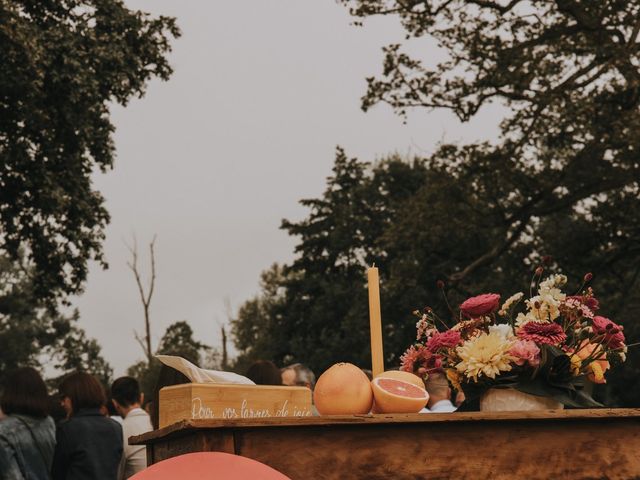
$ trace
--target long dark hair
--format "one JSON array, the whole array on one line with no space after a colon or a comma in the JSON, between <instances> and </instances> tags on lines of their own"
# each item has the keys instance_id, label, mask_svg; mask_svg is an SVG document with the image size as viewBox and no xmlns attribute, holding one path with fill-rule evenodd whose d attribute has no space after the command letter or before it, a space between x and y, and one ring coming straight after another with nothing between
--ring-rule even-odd
<instances>
[{"instance_id":1,"label":"long dark hair","mask_svg":"<svg viewBox=\"0 0 640 480\"><path fill-rule=\"evenodd\" d=\"M6 376L4 392L0 401L0 407L4 413L8 415L15 414L21 414L36 417L43 418L48 415L49 407L49 399L46 386L40 375L34 368L28 367L24 367L18 369Z\"/></svg>"},{"instance_id":2,"label":"long dark hair","mask_svg":"<svg viewBox=\"0 0 640 480\"><path fill-rule=\"evenodd\" d=\"M80 409L87 408L100 408L106 404L106 397L104 389L98 380L93 376L87 373L81 372L76 372L66 377L60 385L60 393L63 398L67 397L71 400L72 414L76 414Z\"/></svg>"}]
</instances>

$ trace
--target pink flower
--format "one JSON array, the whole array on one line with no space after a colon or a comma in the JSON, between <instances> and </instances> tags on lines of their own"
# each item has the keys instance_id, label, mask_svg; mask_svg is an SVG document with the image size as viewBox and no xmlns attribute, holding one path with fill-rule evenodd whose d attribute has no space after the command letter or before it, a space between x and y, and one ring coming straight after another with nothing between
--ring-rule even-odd
<instances>
[{"instance_id":1,"label":"pink flower","mask_svg":"<svg viewBox=\"0 0 640 480\"><path fill-rule=\"evenodd\" d=\"M438 332L434 333L428 341L426 347L430 352L435 352L439 349L444 348L452 348L456 346L460 343L461 338L460 331L448 330L442 333Z\"/></svg>"},{"instance_id":2,"label":"pink flower","mask_svg":"<svg viewBox=\"0 0 640 480\"><path fill-rule=\"evenodd\" d=\"M482 294L465 300L460 306L462 313L471 318L482 316L493 312L498 309L500 300L500 294Z\"/></svg>"},{"instance_id":3,"label":"pink flower","mask_svg":"<svg viewBox=\"0 0 640 480\"><path fill-rule=\"evenodd\" d=\"M604 339L602 342L604 346L613 349L623 348L625 341L625 337L622 331L623 327L618 325L606 317L598 316L594 316L592 325L595 335L604 335Z\"/></svg>"},{"instance_id":4,"label":"pink flower","mask_svg":"<svg viewBox=\"0 0 640 480\"><path fill-rule=\"evenodd\" d=\"M520 366L522 366L526 363L533 367L537 367L540 362L540 349L533 341L527 340L516 340L509 352L512 356L516 358L515 363Z\"/></svg>"},{"instance_id":5,"label":"pink flower","mask_svg":"<svg viewBox=\"0 0 640 480\"><path fill-rule=\"evenodd\" d=\"M562 343L566 340L566 335L560 325L555 323L549 323L527 322L520 327L517 331L517 336L524 340L529 340L541 344L558 345Z\"/></svg>"},{"instance_id":6,"label":"pink flower","mask_svg":"<svg viewBox=\"0 0 640 480\"><path fill-rule=\"evenodd\" d=\"M568 296L567 299L572 299L577 301L587 307L592 311L597 311L599 308L599 301L595 297L591 296L579 295L574 296Z\"/></svg>"}]
</instances>

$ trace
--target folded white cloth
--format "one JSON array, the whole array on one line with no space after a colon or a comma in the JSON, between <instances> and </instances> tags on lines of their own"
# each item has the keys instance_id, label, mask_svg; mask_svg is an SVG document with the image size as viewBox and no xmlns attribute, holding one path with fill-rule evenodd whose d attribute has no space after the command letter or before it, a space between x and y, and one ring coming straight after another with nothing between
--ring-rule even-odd
<instances>
[{"instance_id":1,"label":"folded white cloth","mask_svg":"<svg viewBox=\"0 0 640 480\"><path fill-rule=\"evenodd\" d=\"M208 383L231 384L256 385L253 381L245 377L232 372L228 372L212 370L202 369L185 359L179 356L161 355L156 355L156 358L164 364L177 370L184 374L193 383Z\"/></svg>"}]
</instances>

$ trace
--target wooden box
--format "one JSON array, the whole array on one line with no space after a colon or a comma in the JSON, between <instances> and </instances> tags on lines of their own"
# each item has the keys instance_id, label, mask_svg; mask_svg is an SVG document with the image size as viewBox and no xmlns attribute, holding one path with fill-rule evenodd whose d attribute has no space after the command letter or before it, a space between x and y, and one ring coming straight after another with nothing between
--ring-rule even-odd
<instances>
[{"instance_id":1,"label":"wooden box","mask_svg":"<svg viewBox=\"0 0 640 480\"><path fill-rule=\"evenodd\" d=\"M159 393L159 427L162 428L182 420L201 419L227 419L271 417L303 417L312 415L311 391L305 387L216 384L198 384L191 383L162 388Z\"/></svg>"}]
</instances>

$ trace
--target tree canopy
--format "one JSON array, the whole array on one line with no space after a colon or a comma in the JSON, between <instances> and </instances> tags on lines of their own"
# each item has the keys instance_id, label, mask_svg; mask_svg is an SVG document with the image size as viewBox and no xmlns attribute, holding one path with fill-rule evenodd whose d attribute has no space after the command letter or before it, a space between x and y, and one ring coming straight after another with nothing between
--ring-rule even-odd
<instances>
[{"instance_id":1,"label":"tree canopy","mask_svg":"<svg viewBox=\"0 0 640 480\"><path fill-rule=\"evenodd\" d=\"M468 120L489 102L499 102L507 107L509 112L501 125L501 138L495 144L475 145L453 151L447 145L440 154L446 162L463 162L471 169L495 170L494 199L488 206L492 213L503 217L509 233L450 279L456 281L482 265L490 262L516 241L542 217L557 211L576 209L596 212L603 206L615 206L621 211L638 200L640 188L639 138L635 133L640 125L640 91L638 2L612 1L587 3L573 0L542 1L516 0L477 1L441 0L437 1L342 0L354 16L362 19L374 15L397 15L410 38L429 36L435 39L447 55L447 59L432 67L404 53L400 44L386 46L382 76L368 78L368 89L361 104L365 110L379 103L387 103L402 115L410 108L444 108L452 111L462 120ZM637 222L630 218L611 239L609 258L614 260L631 252L638 259L638 247L623 253L618 248L620 237L634 236L640 245Z\"/></svg>"},{"instance_id":2,"label":"tree canopy","mask_svg":"<svg viewBox=\"0 0 640 480\"><path fill-rule=\"evenodd\" d=\"M100 354L100 347L95 339L88 338L78 324L78 311L64 314L46 307L33 293L32 275L15 266L12 260L0 256L0 346L0 385L4 376L13 369L24 366L47 367L46 375L56 377L79 370L95 374L106 386L110 380L112 373L111 367Z\"/></svg>"},{"instance_id":3,"label":"tree canopy","mask_svg":"<svg viewBox=\"0 0 640 480\"><path fill-rule=\"evenodd\" d=\"M158 17L127 9L122 0L60 0L54 1L0 0L0 169L0 253L17 262L23 251L32 267L34 295L40 298L55 298L80 291L87 274L87 261L92 258L105 264L102 252L104 228L109 220L102 196L92 187L91 172L110 170L114 161L113 126L109 117L109 107L114 102L124 105L134 96L143 96L148 80L155 77L165 80L173 73L167 59L170 38L180 36L174 18Z\"/></svg>"}]
</instances>

